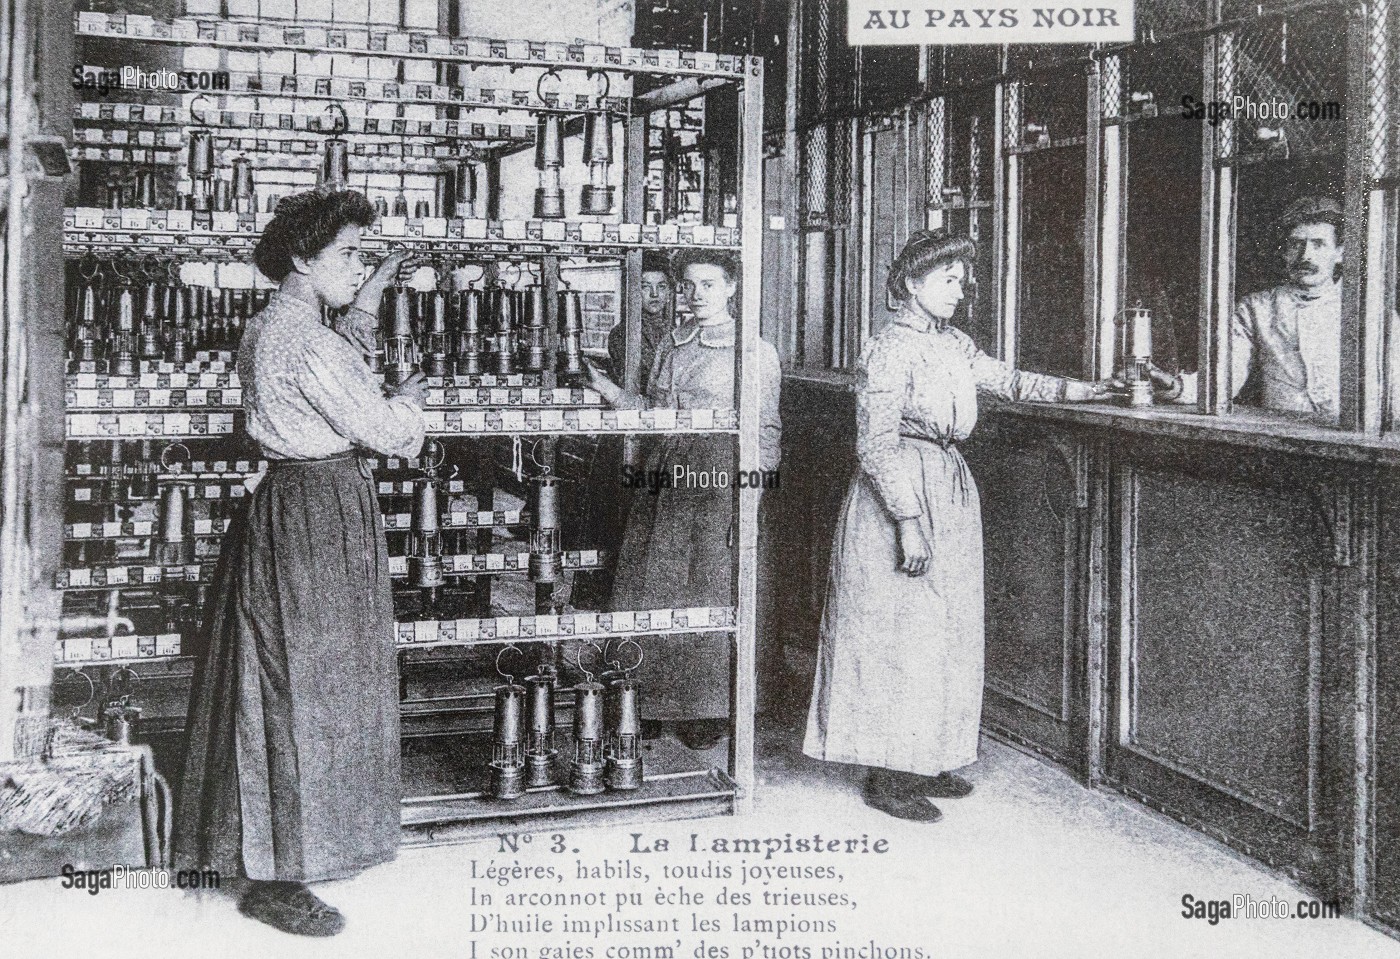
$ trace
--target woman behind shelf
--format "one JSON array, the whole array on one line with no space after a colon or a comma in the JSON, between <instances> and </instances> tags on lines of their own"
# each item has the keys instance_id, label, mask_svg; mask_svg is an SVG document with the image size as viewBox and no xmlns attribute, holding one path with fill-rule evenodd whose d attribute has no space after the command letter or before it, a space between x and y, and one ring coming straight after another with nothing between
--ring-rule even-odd
<instances>
[{"instance_id":1,"label":"woman behind shelf","mask_svg":"<svg viewBox=\"0 0 1400 959\"><path fill-rule=\"evenodd\" d=\"M898 818L932 823L942 816L929 797L960 797L972 792L972 783L951 771L976 761L983 685L984 632L982 527L977 487L957 446L976 426L978 391L1020 401L1083 401L1105 394L1106 386L1019 371L981 352L967 335L948 324L962 299L976 257L972 240L940 230L915 232L897 257L888 276L887 291L901 306L893 321L867 342L858 365L856 444L860 467L849 488L834 540L804 752L813 758L867 766L864 793L867 804Z\"/></svg>"},{"instance_id":2,"label":"woman behind shelf","mask_svg":"<svg viewBox=\"0 0 1400 959\"><path fill-rule=\"evenodd\" d=\"M386 396L369 365L381 295L406 261L406 253L390 254L361 287L360 235L375 219L374 207L358 191L314 192L282 199L253 256L260 271L281 284L264 310L247 324L238 359L248 432L261 446L270 468L225 538L210 619L210 644L196 671L189 715L189 742L175 831L176 859L185 867L208 867L249 880L239 911L286 932L324 937L341 931L345 919L310 891L304 883L348 877L396 855L400 830L400 740L392 602L385 538L374 483L357 450L416 456L423 441L424 379L418 375ZM325 325L323 310L351 307L337 328Z\"/></svg>"},{"instance_id":3,"label":"woman behind shelf","mask_svg":"<svg viewBox=\"0 0 1400 959\"><path fill-rule=\"evenodd\" d=\"M732 438L725 435L682 434L666 436L652 447L642 469L671 481L677 468L695 481L622 490L632 498L610 606L617 610L732 605L735 476ZM628 393L592 367L592 384L612 406L623 408L727 409L735 407L736 323L731 307L740 277L735 259L719 250L682 253L676 266L693 316L659 341L645 396ZM652 736L669 727L690 748L705 749L716 745L728 727L730 674L729 640L720 635L688 634L644 643L642 715ZM781 373L775 348L759 339L755 356L744 356L744 363L757 363L760 397L759 470L775 470L780 456L781 425L778 412ZM727 474L728 486L699 485L698 476Z\"/></svg>"}]
</instances>

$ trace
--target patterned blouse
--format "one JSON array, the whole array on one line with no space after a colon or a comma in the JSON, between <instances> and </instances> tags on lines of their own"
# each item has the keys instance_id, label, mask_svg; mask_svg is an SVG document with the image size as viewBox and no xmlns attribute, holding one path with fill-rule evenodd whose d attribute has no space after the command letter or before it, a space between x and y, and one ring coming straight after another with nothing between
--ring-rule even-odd
<instances>
[{"instance_id":1,"label":"patterned blouse","mask_svg":"<svg viewBox=\"0 0 1400 959\"><path fill-rule=\"evenodd\" d=\"M1023 372L982 352L967 334L949 325L937 326L905 309L866 343L857 368L857 451L861 468L876 488L892 520L917 518L922 514L916 476L910 475L910 458L899 453L902 438L931 441L945 447L969 437L978 417L977 392L985 392L1007 400L1055 402L1064 400L1069 381L1059 377Z\"/></svg>"},{"instance_id":2,"label":"patterned blouse","mask_svg":"<svg viewBox=\"0 0 1400 959\"><path fill-rule=\"evenodd\" d=\"M270 459L314 459L335 456L359 447L386 455L415 456L422 446L424 430L422 409L409 397L384 397L379 377L370 370L360 347L322 323L318 308L279 290L272 296L266 309L249 321L240 346L238 370L243 386L247 431Z\"/></svg>"}]
</instances>

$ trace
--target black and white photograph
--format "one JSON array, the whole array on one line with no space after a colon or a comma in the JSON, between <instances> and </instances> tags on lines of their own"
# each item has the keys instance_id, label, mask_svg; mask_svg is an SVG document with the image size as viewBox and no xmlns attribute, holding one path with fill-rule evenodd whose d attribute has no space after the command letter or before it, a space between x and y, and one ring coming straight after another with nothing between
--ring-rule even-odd
<instances>
[{"instance_id":1,"label":"black and white photograph","mask_svg":"<svg viewBox=\"0 0 1400 959\"><path fill-rule=\"evenodd\" d=\"M1400 958L1400 0L714 0L0 0L0 951L7 956L409 956L424 959Z\"/></svg>"}]
</instances>

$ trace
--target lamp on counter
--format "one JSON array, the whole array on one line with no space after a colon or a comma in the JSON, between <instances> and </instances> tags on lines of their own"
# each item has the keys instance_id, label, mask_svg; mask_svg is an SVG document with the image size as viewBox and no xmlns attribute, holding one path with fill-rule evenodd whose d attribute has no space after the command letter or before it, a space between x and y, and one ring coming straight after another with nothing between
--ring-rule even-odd
<instances>
[{"instance_id":1,"label":"lamp on counter","mask_svg":"<svg viewBox=\"0 0 1400 959\"><path fill-rule=\"evenodd\" d=\"M581 386L587 379L587 371L583 361L582 339L583 329L582 306L582 293L571 290L560 290L557 295L560 341L557 368L557 374L561 383L569 387Z\"/></svg>"},{"instance_id":2,"label":"lamp on counter","mask_svg":"<svg viewBox=\"0 0 1400 959\"><path fill-rule=\"evenodd\" d=\"M387 334L384 339L384 366L386 381L392 387L406 382L418 369L417 356L412 326L412 289L397 283L386 291L385 297Z\"/></svg>"},{"instance_id":3,"label":"lamp on counter","mask_svg":"<svg viewBox=\"0 0 1400 959\"><path fill-rule=\"evenodd\" d=\"M557 678L553 665L542 662L537 673L526 678L526 709L529 724L526 754L526 787L550 786L555 784L557 751L554 746L554 692Z\"/></svg>"},{"instance_id":4,"label":"lamp on counter","mask_svg":"<svg viewBox=\"0 0 1400 959\"><path fill-rule=\"evenodd\" d=\"M527 689L515 683L513 675L504 672L501 668L501 658L509 651L520 652L515 646L507 646L498 653L496 665L497 671L507 682L495 688L494 726L488 792L498 800L511 800L524 795L526 786L526 741L524 735L524 711Z\"/></svg>"},{"instance_id":5,"label":"lamp on counter","mask_svg":"<svg viewBox=\"0 0 1400 959\"><path fill-rule=\"evenodd\" d=\"M640 685L630 674L640 667L644 655L641 645L629 639L618 647L637 646L638 662L625 670L618 664L618 671L606 685L605 722L608 735L608 744L605 762L605 783L609 789L625 791L639 788L643 781L643 763L641 755L641 727L638 702Z\"/></svg>"},{"instance_id":6,"label":"lamp on counter","mask_svg":"<svg viewBox=\"0 0 1400 959\"><path fill-rule=\"evenodd\" d=\"M565 217L564 196L561 177L564 160L564 117L557 113L542 113L538 119L536 137L535 163L539 176L539 183L535 195L534 216L540 219L559 219Z\"/></svg>"},{"instance_id":7,"label":"lamp on counter","mask_svg":"<svg viewBox=\"0 0 1400 959\"><path fill-rule=\"evenodd\" d=\"M574 687L575 699L573 722L573 749L568 786L570 792L580 795L593 795L603 792L605 787L603 778L605 749L603 705L604 686L594 680L593 673L583 666L581 649L578 665L585 675L585 680Z\"/></svg>"},{"instance_id":8,"label":"lamp on counter","mask_svg":"<svg viewBox=\"0 0 1400 959\"><path fill-rule=\"evenodd\" d=\"M1129 406L1141 407L1154 405L1151 375L1152 363L1152 313L1138 301L1135 306L1125 312L1123 365L1129 390Z\"/></svg>"}]
</instances>

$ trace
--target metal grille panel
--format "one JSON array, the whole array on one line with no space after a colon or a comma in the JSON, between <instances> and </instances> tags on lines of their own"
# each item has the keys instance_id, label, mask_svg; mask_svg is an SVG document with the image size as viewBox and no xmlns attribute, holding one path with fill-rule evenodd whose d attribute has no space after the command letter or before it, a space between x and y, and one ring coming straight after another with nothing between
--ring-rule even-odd
<instances>
[{"instance_id":1,"label":"metal grille panel","mask_svg":"<svg viewBox=\"0 0 1400 959\"><path fill-rule=\"evenodd\" d=\"M1204 96L1203 40L1193 37L1132 48L1124 53L1124 81L1122 85L1123 102L1121 108L1124 112L1141 113L1148 102L1155 105L1158 116L1179 117L1182 96L1189 95L1199 102Z\"/></svg>"},{"instance_id":2,"label":"metal grille panel","mask_svg":"<svg viewBox=\"0 0 1400 959\"><path fill-rule=\"evenodd\" d=\"M927 125L928 134L926 148L927 171L926 186L926 202L930 209L942 207L945 182L945 165L947 146L946 114L944 97L934 97L928 102Z\"/></svg>"},{"instance_id":3,"label":"metal grille panel","mask_svg":"<svg viewBox=\"0 0 1400 959\"><path fill-rule=\"evenodd\" d=\"M1345 125L1340 119L1298 120L1293 115L1294 106L1300 102L1343 103L1346 90L1346 23L1341 18L1321 19L1316 10L1293 18L1269 16L1236 31L1234 56L1234 93L1252 104L1282 103L1287 118L1236 118L1235 149L1240 153L1277 153L1286 157L1341 149L1345 139Z\"/></svg>"},{"instance_id":4,"label":"metal grille panel","mask_svg":"<svg viewBox=\"0 0 1400 959\"><path fill-rule=\"evenodd\" d=\"M1122 114L1124 106L1123 71L1122 59L1117 54L1104 58L1101 64L1101 118L1105 120L1118 118Z\"/></svg>"},{"instance_id":5,"label":"metal grille panel","mask_svg":"<svg viewBox=\"0 0 1400 959\"><path fill-rule=\"evenodd\" d=\"M1387 35L1387 27L1392 17L1392 0L1373 0L1369 10L1370 20L1367 33L1368 151L1371 180L1380 180L1388 174L1390 167L1390 152L1395 105L1389 98L1392 93L1393 43Z\"/></svg>"},{"instance_id":6,"label":"metal grille panel","mask_svg":"<svg viewBox=\"0 0 1400 959\"><path fill-rule=\"evenodd\" d=\"M1148 42L1154 42L1177 32L1198 29L1211 23L1211 0L1151 0L1136 5L1135 25L1138 37Z\"/></svg>"},{"instance_id":7,"label":"metal grille panel","mask_svg":"<svg viewBox=\"0 0 1400 959\"><path fill-rule=\"evenodd\" d=\"M849 226L851 200L853 195L852 146L851 128L853 121L842 120L833 123L831 129L831 155L829 177L830 191L828 205L831 224L836 227Z\"/></svg>"},{"instance_id":8,"label":"metal grille panel","mask_svg":"<svg viewBox=\"0 0 1400 959\"><path fill-rule=\"evenodd\" d=\"M1230 101L1234 95L1236 84L1236 38L1234 32L1224 32L1218 36L1217 57L1217 91L1220 101ZM1219 159L1226 159L1234 155L1235 135L1235 122L1227 117L1219 125L1217 139L1217 155Z\"/></svg>"},{"instance_id":9,"label":"metal grille panel","mask_svg":"<svg viewBox=\"0 0 1400 959\"><path fill-rule=\"evenodd\" d=\"M1006 90L1005 113L1006 120L1003 145L1008 150L1015 149L1020 143L1021 115L1021 82L1014 81L1007 84Z\"/></svg>"},{"instance_id":10,"label":"metal grille panel","mask_svg":"<svg viewBox=\"0 0 1400 959\"><path fill-rule=\"evenodd\" d=\"M824 227L829 225L828 192L828 172L830 155L829 131L826 125L818 125L806 130L802 143L800 197L801 214L804 225L810 227Z\"/></svg>"}]
</instances>

